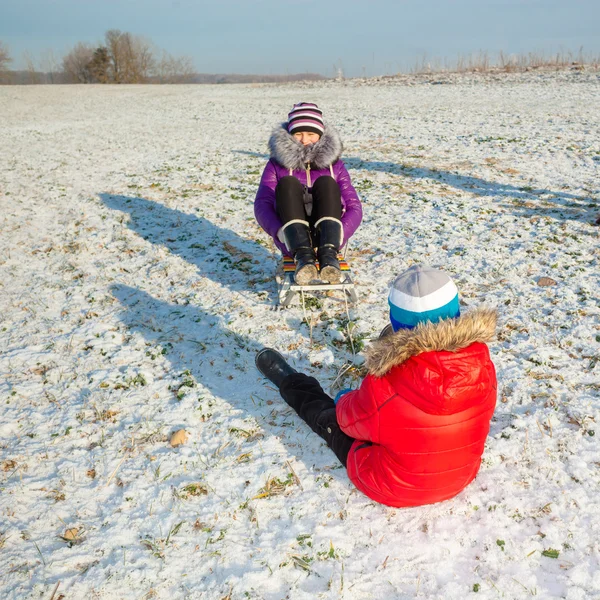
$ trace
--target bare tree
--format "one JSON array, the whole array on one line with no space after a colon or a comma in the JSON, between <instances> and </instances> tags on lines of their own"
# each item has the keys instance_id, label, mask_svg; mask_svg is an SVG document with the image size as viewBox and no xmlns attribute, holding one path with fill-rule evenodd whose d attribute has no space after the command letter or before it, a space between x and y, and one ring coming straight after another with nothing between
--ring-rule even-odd
<instances>
[{"instance_id":1,"label":"bare tree","mask_svg":"<svg viewBox=\"0 0 600 600\"><path fill-rule=\"evenodd\" d=\"M123 78L124 63L123 54L123 43L122 39L123 33L119 30L110 30L106 32L105 37L107 53L109 58L109 80L115 83L121 83Z\"/></svg>"},{"instance_id":2,"label":"bare tree","mask_svg":"<svg viewBox=\"0 0 600 600\"><path fill-rule=\"evenodd\" d=\"M0 72L6 70L6 66L12 61L8 48L1 40L0 43Z\"/></svg>"},{"instance_id":3,"label":"bare tree","mask_svg":"<svg viewBox=\"0 0 600 600\"><path fill-rule=\"evenodd\" d=\"M3 82L8 83L10 78L7 72L7 66L12 60L7 46L0 40L0 83Z\"/></svg>"},{"instance_id":4,"label":"bare tree","mask_svg":"<svg viewBox=\"0 0 600 600\"><path fill-rule=\"evenodd\" d=\"M73 49L63 58L63 70L70 82L77 83L90 83L92 80L92 75L90 71L90 64L94 56L94 51L89 45L81 43L77 43Z\"/></svg>"},{"instance_id":5,"label":"bare tree","mask_svg":"<svg viewBox=\"0 0 600 600\"><path fill-rule=\"evenodd\" d=\"M39 61L41 70L44 74L45 79L45 83L51 83L49 84L57 83L57 76L60 71L57 59L53 50L51 49L46 49Z\"/></svg>"},{"instance_id":6,"label":"bare tree","mask_svg":"<svg viewBox=\"0 0 600 600\"><path fill-rule=\"evenodd\" d=\"M177 83L187 83L191 82L196 72L193 60L190 56L181 56L176 59L177 63L176 69L177 73L176 75Z\"/></svg>"},{"instance_id":7,"label":"bare tree","mask_svg":"<svg viewBox=\"0 0 600 600\"><path fill-rule=\"evenodd\" d=\"M132 82L139 83L143 83L148 81L152 74L155 66L154 50L151 42L142 37L136 36L131 36L131 49L130 58Z\"/></svg>"},{"instance_id":8,"label":"bare tree","mask_svg":"<svg viewBox=\"0 0 600 600\"><path fill-rule=\"evenodd\" d=\"M118 30L108 30L105 35L106 47L109 59L109 79L115 83L144 83L150 78L155 65L153 48L150 42L139 36L135 36L131 33Z\"/></svg>"},{"instance_id":9,"label":"bare tree","mask_svg":"<svg viewBox=\"0 0 600 600\"><path fill-rule=\"evenodd\" d=\"M28 50L23 53L23 59L26 66L26 70L28 74L28 84L36 84L40 83L40 79L39 74L36 68L35 60Z\"/></svg>"},{"instance_id":10,"label":"bare tree","mask_svg":"<svg viewBox=\"0 0 600 600\"><path fill-rule=\"evenodd\" d=\"M195 72L194 66L191 58L186 56L176 57L164 51L163 51L161 59L156 62L155 71L155 75L159 83L181 83L190 82Z\"/></svg>"}]
</instances>

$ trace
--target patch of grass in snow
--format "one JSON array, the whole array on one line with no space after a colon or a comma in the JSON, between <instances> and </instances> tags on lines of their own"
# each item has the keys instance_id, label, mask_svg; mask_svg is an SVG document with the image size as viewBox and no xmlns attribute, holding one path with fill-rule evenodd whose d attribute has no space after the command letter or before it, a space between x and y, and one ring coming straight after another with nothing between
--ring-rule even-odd
<instances>
[{"instance_id":1,"label":"patch of grass in snow","mask_svg":"<svg viewBox=\"0 0 600 600\"><path fill-rule=\"evenodd\" d=\"M159 356L168 354L172 349L173 347L171 343L168 342L161 346L161 345L148 349L145 354L152 360L154 360Z\"/></svg>"},{"instance_id":2,"label":"patch of grass in snow","mask_svg":"<svg viewBox=\"0 0 600 600\"><path fill-rule=\"evenodd\" d=\"M374 182L372 180L366 179L360 179L362 180L357 180L354 186L358 193L364 192L370 189L374 186Z\"/></svg>"},{"instance_id":3,"label":"patch of grass in snow","mask_svg":"<svg viewBox=\"0 0 600 600\"><path fill-rule=\"evenodd\" d=\"M115 418L119 413L119 411L108 409L99 409L97 406L93 405L92 408L94 414L93 417L93 422L99 422L107 421L116 422Z\"/></svg>"},{"instance_id":4,"label":"patch of grass in snow","mask_svg":"<svg viewBox=\"0 0 600 600\"><path fill-rule=\"evenodd\" d=\"M201 412L199 419L203 422L212 417L213 413L208 410L205 414L203 411L204 409L202 404L199 404L196 410ZM208 401L207 408L210 409L214 406L214 400L210 399ZM204 400L204 396L198 397L198 402L200 403Z\"/></svg>"},{"instance_id":5,"label":"patch of grass in snow","mask_svg":"<svg viewBox=\"0 0 600 600\"><path fill-rule=\"evenodd\" d=\"M333 477L329 475L324 474L320 474L316 479L317 482L322 484L324 488L328 488L330 487L330 483L333 481Z\"/></svg>"},{"instance_id":6,"label":"patch of grass in snow","mask_svg":"<svg viewBox=\"0 0 600 600\"><path fill-rule=\"evenodd\" d=\"M313 547L312 534L301 534L296 539L302 552L289 553L286 559L279 564L280 568L290 565L310 573L311 569L311 565L315 560L320 561L331 560L329 559L338 560L342 557L339 552L334 546L330 539L329 545L322 545L318 551Z\"/></svg>"},{"instance_id":7,"label":"patch of grass in snow","mask_svg":"<svg viewBox=\"0 0 600 600\"><path fill-rule=\"evenodd\" d=\"M235 436L244 438L248 441L253 441L257 439L260 439L265 436L258 429L254 428L246 430L241 428L235 427L230 427L228 431L231 434Z\"/></svg>"},{"instance_id":8,"label":"patch of grass in snow","mask_svg":"<svg viewBox=\"0 0 600 600\"><path fill-rule=\"evenodd\" d=\"M517 143L524 142L523 138L508 138L501 136L488 136L484 137L475 138L475 142L478 143L501 142L501 145L505 143Z\"/></svg>"},{"instance_id":9,"label":"patch of grass in snow","mask_svg":"<svg viewBox=\"0 0 600 600\"><path fill-rule=\"evenodd\" d=\"M188 499L191 497L196 497L208 494L208 490L205 486L200 483L191 483L183 487L179 493L179 497L184 499Z\"/></svg>"},{"instance_id":10,"label":"patch of grass in snow","mask_svg":"<svg viewBox=\"0 0 600 600\"><path fill-rule=\"evenodd\" d=\"M182 380L176 384L174 384L169 386L169 390L175 393L177 400L182 400L186 393L186 388L195 388L197 384L196 383L190 371L185 369L179 376Z\"/></svg>"},{"instance_id":11,"label":"patch of grass in snow","mask_svg":"<svg viewBox=\"0 0 600 600\"><path fill-rule=\"evenodd\" d=\"M163 560L165 559L165 553L167 548L172 541L171 540L180 530L185 521L181 521L173 526L170 530L166 538L152 538L151 536L147 536L141 540L140 544L150 551L152 555Z\"/></svg>"},{"instance_id":12,"label":"patch of grass in snow","mask_svg":"<svg viewBox=\"0 0 600 600\"><path fill-rule=\"evenodd\" d=\"M66 499L66 496L64 492L58 489L53 489L51 490L46 490L48 491L47 498L54 500L55 504Z\"/></svg>"},{"instance_id":13,"label":"patch of grass in snow","mask_svg":"<svg viewBox=\"0 0 600 600\"><path fill-rule=\"evenodd\" d=\"M254 500L273 496L280 495L286 492L288 488L296 483L295 478L293 473L289 473L284 480L277 477L269 477L263 487L258 490L258 494L252 498Z\"/></svg>"},{"instance_id":14,"label":"patch of grass in snow","mask_svg":"<svg viewBox=\"0 0 600 600\"><path fill-rule=\"evenodd\" d=\"M306 310L313 311L317 311L323 309L323 300L315 296L305 296L304 301L304 306Z\"/></svg>"},{"instance_id":15,"label":"patch of grass in snow","mask_svg":"<svg viewBox=\"0 0 600 600\"><path fill-rule=\"evenodd\" d=\"M336 329L346 334L344 340L332 340L331 343L335 346L340 347L345 347L347 351L353 354L357 354L363 350L365 345L365 339L368 337L366 333L362 332L356 332L356 325L353 321L349 321L347 317L345 316L340 318Z\"/></svg>"}]
</instances>

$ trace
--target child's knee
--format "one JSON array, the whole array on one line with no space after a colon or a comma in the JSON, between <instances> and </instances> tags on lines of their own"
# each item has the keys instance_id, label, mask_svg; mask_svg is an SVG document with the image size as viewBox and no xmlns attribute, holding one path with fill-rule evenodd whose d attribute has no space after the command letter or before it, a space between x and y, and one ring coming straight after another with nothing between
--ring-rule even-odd
<instances>
[{"instance_id":1,"label":"child's knee","mask_svg":"<svg viewBox=\"0 0 600 600\"><path fill-rule=\"evenodd\" d=\"M282 189L286 189L297 190L301 192L303 191L303 186L297 178L292 175L287 175L280 178L277 184L277 188Z\"/></svg>"},{"instance_id":2,"label":"child's knee","mask_svg":"<svg viewBox=\"0 0 600 600\"><path fill-rule=\"evenodd\" d=\"M326 189L340 189L335 179L329 175L322 175L317 179L313 185L313 190Z\"/></svg>"}]
</instances>

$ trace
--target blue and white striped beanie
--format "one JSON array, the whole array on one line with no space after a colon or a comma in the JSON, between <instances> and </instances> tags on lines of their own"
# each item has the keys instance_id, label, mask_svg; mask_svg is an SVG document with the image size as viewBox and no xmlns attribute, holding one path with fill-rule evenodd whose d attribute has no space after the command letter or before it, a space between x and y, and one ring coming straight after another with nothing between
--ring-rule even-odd
<instances>
[{"instance_id":1,"label":"blue and white striped beanie","mask_svg":"<svg viewBox=\"0 0 600 600\"><path fill-rule=\"evenodd\" d=\"M388 300L390 308L390 321L395 332L401 328L411 329L423 322L437 322L444 319L458 317L460 313L457 287L449 276L441 271L427 266L419 265L413 265L394 280L391 287Z\"/></svg>"}]
</instances>

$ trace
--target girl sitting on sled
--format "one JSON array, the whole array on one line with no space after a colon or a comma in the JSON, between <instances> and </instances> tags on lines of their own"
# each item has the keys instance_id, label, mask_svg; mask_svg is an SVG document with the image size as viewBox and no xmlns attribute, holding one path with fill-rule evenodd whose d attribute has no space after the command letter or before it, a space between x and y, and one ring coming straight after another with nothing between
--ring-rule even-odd
<instances>
[{"instance_id":1,"label":"girl sitting on sled","mask_svg":"<svg viewBox=\"0 0 600 600\"><path fill-rule=\"evenodd\" d=\"M324 123L321 110L315 104L302 102L293 106L287 121L276 128L269 139L270 159L263 172L254 204L254 211L258 223L273 239L277 247L285 254L293 257L295 262L295 282L303 286L317 279L330 283L339 283L342 278L337 256L339 251L353 234L362 220L362 207L347 170L340 158L343 147L338 133L329 125ZM318 258L320 273L317 272L316 263Z\"/></svg>"}]
</instances>

